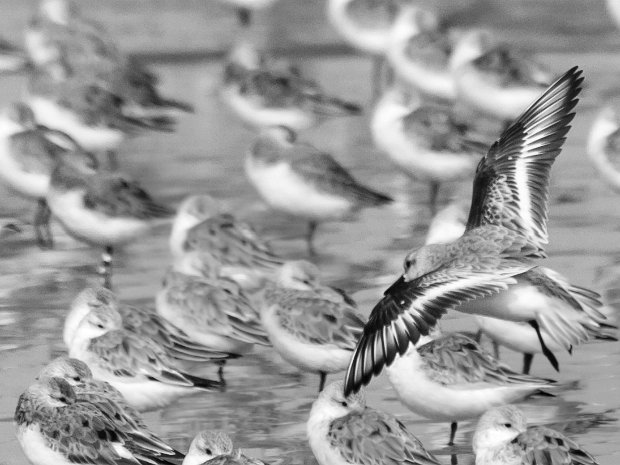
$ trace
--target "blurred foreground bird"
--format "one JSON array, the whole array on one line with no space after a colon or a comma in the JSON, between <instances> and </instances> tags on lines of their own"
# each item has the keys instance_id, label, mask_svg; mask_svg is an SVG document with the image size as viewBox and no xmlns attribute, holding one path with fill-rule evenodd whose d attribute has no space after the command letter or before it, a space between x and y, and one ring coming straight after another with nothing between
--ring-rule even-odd
<instances>
[{"instance_id":1,"label":"blurred foreground bird","mask_svg":"<svg viewBox=\"0 0 620 465\"><path fill-rule=\"evenodd\" d=\"M552 163L559 154L574 115L571 111L576 105L582 82L581 72L575 67L564 74L504 133L480 162L476 173L472 203L465 233L453 243L428 245L409 253L405 260L405 272L385 293L383 298L372 311L347 372L345 393L354 392L380 372L385 365L391 365L398 354L403 354L435 325L444 313L451 309L529 323L536 330L543 353L557 370L558 360L547 347L540 331L544 330L567 350L591 338L591 332L612 325L600 311L602 305L597 293L571 284L556 272L535 265L532 259L545 257L544 246L548 241L546 229L549 173Z\"/></svg>"},{"instance_id":2,"label":"blurred foreground bird","mask_svg":"<svg viewBox=\"0 0 620 465\"><path fill-rule=\"evenodd\" d=\"M280 126L268 128L262 131L247 153L245 167L248 178L268 205L277 210L308 220L309 224L306 239L310 255L316 254L313 244L314 234L319 223L328 220L340 220L366 207L380 206L393 202L390 197L370 189L359 183L330 155L309 144L297 141L295 132L285 127Z\"/></svg>"},{"instance_id":3,"label":"blurred foreground bird","mask_svg":"<svg viewBox=\"0 0 620 465\"><path fill-rule=\"evenodd\" d=\"M593 465L597 463L596 459L572 440L552 429L542 426L528 426L524 415L516 406L502 406L489 411L480 418L473 437L473 447L476 465L518 464L523 465L545 464L552 465Z\"/></svg>"}]
</instances>

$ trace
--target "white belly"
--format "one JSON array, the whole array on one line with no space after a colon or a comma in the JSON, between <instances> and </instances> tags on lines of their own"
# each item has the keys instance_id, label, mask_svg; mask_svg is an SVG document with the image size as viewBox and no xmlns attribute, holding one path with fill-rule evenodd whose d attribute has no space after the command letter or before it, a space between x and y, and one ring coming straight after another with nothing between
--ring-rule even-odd
<instances>
[{"instance_id":1,"label":"white belly","mask_svg":"<svg viewBox=\"0 0 620 465\"><path fill-rule=\"evenodd\" d=\"M476 322L481 330L489 337L497 342L497 343L517 352L532 354L542 353L541 346L536 332L529 324L516 322L495 318L475 315ZM541 330L541 334L546 345L553 353L559 351L564 348L552 339L546 331Z\"/></svg>"},{"instance_id":2,"label":"white belly","mask_svg":"<svg viewBox=\"0 0 620 465\"><path fill-rule=\"evenodd\" d=\"M106 246L122 245L146 234L151 229L148 221L127 217L109 217L99 212L85 208L83 204L83 191L71 191L59 192L53 189L49 193L47 198L48 204L55 217L60 221L70 234L80 240L90 244Z\"/></svg>"},{"instance_id":3,"label":"white belly","mask_svg":"<svg viewBox=\"0 0 620 465\"><path fill-rule=\"evenodd\" d=\"M348 43L365 52L379 55L384 53L388 49L389 39L390 27L379 27L375 28L365 27L360 24L356 23L354 19L350 17L347 11L347 6L351 0L328 0L327 5L327 12L328 18L333 26Z\"/></svg>"},{"instance_id":4,"label":"white belly","mask_svg":"<svg viewBox=\"0 0 620 465\"><path fill-rule=\"evenodd\" d=\"M328 344L322 345L309 343L296 338L281 327L275 314L274 307L272 306L261 311L261 319L263 327L268 334L271 343L284 360L305 371L316 373L334 373L346 370L353 351L344 350L338 347L334 344Z\"/></svg>"},{"instance_id":5,"label":"white belly","mask_svg":"<svg viewBox=\"0 0 620 465\"><path fill-rule=\"evenodd\" d=\"M454 386L444 385L433 380L423 371L422 363L419 358L397 357L391 366L386 369L389 380L403 403L414 412L430 419L449 422L465 420L476 417L493 407L517 401L526 397L540 388L540 386L524 385L493 385L489 383L480 383L462 384Z\"/></svg>"},{"instance_id":6,"label":"white belly","mask_svg":"<svg viewBox=\"0 0 620 465\"><path fill-rule=\"evenodd\" d=\"M544 89L535 87L514 87L504 88L496 85L488 79L471 65L465 65L455 72L457 92L460 98L478 110L488 115L506 120L514 120L531 104L541 95Z\"/></svg>"},{"instance_id":7,"label":"white belly","mask_svg":"<svg viewBox=\"0 0 620 465\"><path fill-rule=\"evenodd\" d=\"M71 462L65 456L58 452L51 449L47 440L41 434L38 425L31 425L29 426L18 426L16 433L17 438L27 459L34 465L71 465Z\"/></svg>"},{"instance_id":8,"label":"white belly","mask_svg":"<svg viewBox=\"0 0 620 465\"><path fill-rule=\"evenodd\" d=\"M126 136L121 130L102 125L94 125L90 126L81 121L74 113L49 99L35 96L30 96L28 103L34 112L37 121L41 124L66 133L72 137L83 148L87 151L102 152L100 151L116 150Z\"/></svg>"},{"instance_id":9,"label":"white belly","mask_svg":"<svg viewBox=\"0 0 620 465\"><path fill-rule=\"evenodd\" d=\"M265 201L273 208L295 216L316 220L341 219L353 210L354 206L348 199L323 191L309 183L292 171L289 165L283 162L273 165L266 165L254 162L248 155L245 166L247 176Z\"/></svg>"},{"instance_id":10,"label":"white belly","mask_svg":"<svg viewBox=\"0 0 620 465\"><path fill-rule=\"evenodd\" d=\"M24 196L31 198L43 198L47 193L49 186L51 173L37 173L25 171L10 152L6 138L2 138L0 142L0 177L8 186Z\"/></svg>"},{"instance_id":11,"label":"white belly","mask_svg":"<svg viewBox=\"0 0 620 465\"><path fill-rule=\"evenodd\" d=\"M225 87L221 92L221 96L223 100L243 122L253 127L285 126L298 132L313 126L316 122L316 116L310 111L297 106L283 107L267 107L262 105L258 98L254 97L248 97L240 93L238 86L234 85Z\"/></svg>"}]
</instances>

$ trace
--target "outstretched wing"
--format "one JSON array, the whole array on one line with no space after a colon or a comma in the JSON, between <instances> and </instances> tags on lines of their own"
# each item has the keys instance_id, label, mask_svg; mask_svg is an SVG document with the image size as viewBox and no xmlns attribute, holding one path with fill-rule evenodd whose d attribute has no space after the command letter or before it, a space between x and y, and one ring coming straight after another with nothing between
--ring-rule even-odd
<instances>
[{"instance_id":1,"label":"outstretched wing","mask_svg":"<svg viewBox=\"0 0 620 465\"><path fill-rule=\"evenodd\" d=\"M527 238L529 242L539 250L537 256L544 257L544 246L548 242L547 229L549 172L554 161L560 152L574 115L571 111L577 103L582 81L581 71L574 67L562 76L507 129L479 163L476 173L471 207L467 224L467 231L482 225L499 225L517 232Z\"/></svg>"},{"instance_id":2,"label":"outstretched wing","mask_svg":"<svg viewBox=\"0 0 620 465\"><path fill-rule=\"evenodd\" d=\"M531 266L505 259L496 269L478 268L466 265L455 267L441 267L434 271L407 283L403 276L385 292L382 300L373 309L356 348L348 368L345 380L345 396L357 391L366 384L386 366L392 363L397 354L403 355L410 345L417 342L421 334L427 335L429 331L446 312L468 301L498 293L516 282L512 277L528 270Z\"/></svg>"}]
</instances>

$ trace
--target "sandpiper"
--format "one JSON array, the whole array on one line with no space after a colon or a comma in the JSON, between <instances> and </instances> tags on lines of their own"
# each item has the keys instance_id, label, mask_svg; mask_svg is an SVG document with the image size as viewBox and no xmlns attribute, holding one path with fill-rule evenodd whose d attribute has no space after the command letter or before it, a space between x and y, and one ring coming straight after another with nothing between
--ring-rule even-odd
<instances>
[{"instance_id":1,"label":"sandpiper","mask_svg":"<svg viewBox=\"0 0 620 465\"><path fill-rule=\"evenodd\" d=\"M348 364L357 340L361 335L365 321L357 314L355 307L344 301L341 295L331 289L319 287L298 278L306 270L298 261L284 264L277 283L266 288L262 295L261 310L261 322L275 350L288 362L302 370L320 374L319 393L323 389L327 375L345 370Z\"/></svg>"},{"instance_id":2,"label":"sandpiper","mask_svg":"<svg viewBox=\"0 0 620 465\"><path fill-rule=\"evenodd\" d=\"M170 358L181 361L190 362L209 362L220 361L227 358L228 354L214 351L191 340L189 336L156 313L155 309L136 307L122 304L113 292L102 287L87 288L80 292L73 301L65 318L63 333L63 341L67 347L70 347L82 319L95 308L108 306L116 310L121 315L123 330L134 334L139 338L149 339L162 348Z\"/></svg>"},{"instance_id":3,"label":"sandpiper","mask_svg":"<svg viewBox=\"0 0 620 465\"><path fill-rule=\"evenodd\" d=\"M432 104L424 104L417 93L400 85L395 85L384 93L376 105L371 122L371 131L375 145L387 155L407 175L414 179L430 182L429 201L431 212L435 212L440 183L468 178L473 175L476 165L488 147L478 141L469 125L457 121L448 107Z\"/></svg>"},{"instance_id":4,"label":"sandpiper","mask_svg":"<svg viewBox=\"0 0 620 465\"><path fill-rule=\"evenodd\" d=\"M219 431L201 431L195 436L183 461L182 465L202 465L208 462L211 465L266 465L262 461L254 458L248 457L238 449L234 449L232 440L225 432Z\"/></svg>"},{"instance_id":5,"label":"sandpiper","mask_svg":"<svg viewBox=\"0 0 620 465\"><path fill-rule=\"evenodd\" d=\"M390 34L390 39L386 54L388 62L393 68L395 77L412 86L423 95L433 99L448 101L455 101L457 96L454 77L450 65L450 57L453 46L453 40L449 32L440 27L437 17L432 13L413 4L409 4L401 8Z\"/></svg>"},{"instance_id":6,"label":"sandpiper","mask_svg":"<svg viewBox=\"0 0 620 465\"><path fill-rule=\"evenodd\" d=\"M59 163L52 173L50 184L46 197L47 202L52 213L71 236L87 244L105 247L102 269L105 287L111 288L111 262L114 247L126 244L144 235L156 224L169 221L174 213L172 209L153 200L148 193L141 188L138 183L121 174L104 171L98 171L71 163Z\"/></svg>"},{"instance_id":7,"label":"sandpiper","mask_svg":"<svg viewBox=\"0 0 620 465\"><path fill-rule=\"evenodd\" d=\"M497 44L495 38L486 30L471 30L463 33L458 39L452 52L450 65L453 71L458 97L473 108L487 115L504 121L507 126L523 112L554 80L555 76L544 66L522 52L507 44Z\"/></svg>"},{"instance_id":8,"label":"sandpiper","mask_svg":"<svg viewBox=\"0 0 620 465\"><path fill-rule=\"evenodd\" d=\"M77 143L64 133L50 130L37 124L32 110L25 104L18 102L10 105L0 116L0 178L12 189L23 197L37 200L37 208L33 222L39 246L43 248L53 248L53 240L49 225L50 211L45 199L49 188L52 172L58 163L67 162L82 163L92 168L96 168L97 162L93 156L81 150Z\"/></svg>"},{"instance_id":9,"label":"sandpiper","mask_svg":"<svg viewBox=\"0 0 620 465\"><path fill-rule=\"evenodd\" d=\"M217 351L237 355L242 355L252 350L254 344L268 345L269 341L260 323L260 317L240 287L231 280L224 278L189 275L170 269L166 274L161 287L156 297L156 307L158 314L183 331L192 341Z\"/></svg>"},{"instance_id":10,"label":"sandpiper","mask_svg":"<svg viewBox=\"0 0 620 465\"><path fill-rule=\"evenodd\" d=\"M62 378L53 377L39 380L29 386L19 398L14 417L17 437L24 453L30 462L35 465L61 464L66 465L80 461L84 463L98 463L119 464L124 463L162 465L169 463L158 453L148 454L144 448L135 449L129 429L112 419L95 404L80 401L73 388Z\"/></svg>"},{"instance_id":11,"label":"sandpiper","mask_svg":"<svg viewBox=\"0 0 620 465\"><path fill-rule=\"evenodd\" d=\"M472 204L465 233L453 243L428 245L409 253L405 260L405 273L386 291L383 298L372 311L349 367L346 378L346 394L354 391L366 383L386 365L391 365L397 354L402 354L434 325L445 312L451 309L529 323L536 331L544 354L557 370L558 360L546 346L540 332L543 327L554 340L571 352L573 346L591 338L591 330L597 330L610 322L600 311L602 304L597 293L571 284L556 273L535 265L532 259L545 257L544 247L548 240L546 228L549 172L554 159L558 156L574 115L571 110L575 107L583 78L576 67L563 74L511 127L506 130L481 161L476 172Z\"/></svg>"},{"instance_id":12,"label":"sandpiper","mask_svg":"<svg viewBox=\"0 0 620 465\"><path fill-rule=\"evenodd\" d=\"M500 362L480 347L473 339L458 333L421 336L416 345L410 347L404 355L396 357L391 365L386 368L388 379L396 391L402 403L416 413L437 421L451 422L449 445L453 446L458 422L477 417L492 407L520 401L534 394L544 394L544 389L552 389L556 386L553 381L532 376L519 374Z\"/></svg>"},{"instance_id":13,"label":"sandpiper","mask_svg":"<svg viewBox=\"0 0 620 465\"><path fill-rule=\"evenodd\" d=\"M141 411L164 407L180 396L193 394L203 391L222 390L223 382L198 377L179 370L176 363L168 356L163 348L152 339L143 337L124 329L122 318L118 311L110 305L102 305L91 309L78 326L69 346L69 356L83 361L89 366L95 378L108 382L121 392L129 404Z\"/></svg>"},{"instance_id":14,"label":"sandpiper","mask_svg":"<svg viewBox=\"0 0 620 465\"><path fill-rule=\"evenodd\" d=\"M280 125L286 126L298 131L306 129L329 117L358 115L362 110L357 104L326 94L316 82L302 75L296 67L288 66L276 66L271 63L270 59L256 49L254 45L246 40L242 40L233 49L229 56L225 69L221 95L222 99L245 124L254 128L261 128Z\"/></svg>"},{"instance_id":15,"label":"sandpiper","mask_svg":"<svg viewBox=\"0 0 620 465\"><path fill-rule=\"evenodd\" d=\"M620 192L620 168L619 164L620 156L620 121L614 108L610 106L606 106L599 113L595 119L590 130L587 143L587 153L592 163L599 174L607 184L616 192Z\"/></svg>"},{"instance_id":16,"label":"sandpiper","mask_svg":"<svg viewBox=\"0 0 620 465\"><path fill-rule=\"evenodd\" d=\"M307 219L309 223L308 233L306 237L309 253L314 256L313 238L316 229L320 221L342 219L366 207L386 205L392 201L390 197L370 189L356 181L331 155L318 149L307 143L297 141L295 132L285 127L269 127L261 132L247 154L245 168L247 176L267 204L273 208L295 216Z\"/></svg>"},{"instance_id":17,"label":"sandpiper","mask_svg":"<svg viewBox=\"0 0 620 465\"><path fill-rule=\"evenodd\" d=\"M90 370L86 364L80 360L62 355L48 363L39 373L37 379L41 380L54 377L64 379L73 388L77 402L84 402L96 407L112 421L126 432L130 440L126 442L126 446L134 455L147 457L152 456L161 457L165 460L173 460L183 458L183 454L175 450L159 437L149 430L139 413L128 404L121 393L109 383L94 379Z\"/></svg>"},{"instance_id":18,"label":"sandpiper","mask_svg":"<svg viewBox=\"0 0 620 465\"><path fill-rule=\"evenodd\" d=\"M307 433L310 446L319 465L366 465L383 463L387 460L396 463L407 463L413 465L439 465L440 463L402 423L393 416L366 406L365 394L361 392L345 397L343 393L343 383L335 382L326 387L319 395L312 407L307 424Z\"/></svg>"},{"instance_id":19,"label":"sandpiper","mask_svg":"<svg viewBox=\"0 0 620 465\"><path fill-rule=\"evenodd\" d=\"M528 426L524 414L515 406L508 405L491 409L481 417L476 428L473 439L473 447L476 465L510 465L515 464L532 465L542 463L553 465L568 464L593 465L597 463L596 459L571 439L550 428L542 426Z\"/></svg>"}]
</instances>

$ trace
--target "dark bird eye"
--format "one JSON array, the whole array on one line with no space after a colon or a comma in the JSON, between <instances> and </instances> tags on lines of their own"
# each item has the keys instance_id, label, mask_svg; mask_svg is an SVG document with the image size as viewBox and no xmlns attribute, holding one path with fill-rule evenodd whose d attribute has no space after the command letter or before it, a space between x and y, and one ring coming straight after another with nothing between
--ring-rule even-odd
<instances>
[{"instance_id":1,"label":"dark bird eye","mask_svg":"<svg viewBox=\"0 0 620 465\"><path fill-rule=\"evenodd\" d=\"M104 325L102 324L97 324L97 327L100 329L104 329Z\"/></svg>"},{"instance_id":2,"label":"dark bird eye","mask_svg":"<svg viewBox=\"0 0 620 465\"><path fill-rule=\"evenodd\" d=\"M507 428L511 428L512 426L512 424L510 423L506 423L503 425Z\"/></svg>"},{"instance_id":3,"label":"dark bird eye","mask_svg":"<svg viewBox=\"0 0 620 465\"><path fill-rule=\"evenodd\" d=\"M349 404L345 401L342 401L341 404L343 407L347 407L348 405Z\"/></svg>"},{"instance_id":4,"label":"dark bird eye","mask_svg":"<svg viewBox=\"0 0 620 465\"><path fill-rule=\"evenodd\" d=\"M211 449L207 448L205 452L208 454L206 455L212 455L212 453Z\"/></svg>"}]
</instances>

